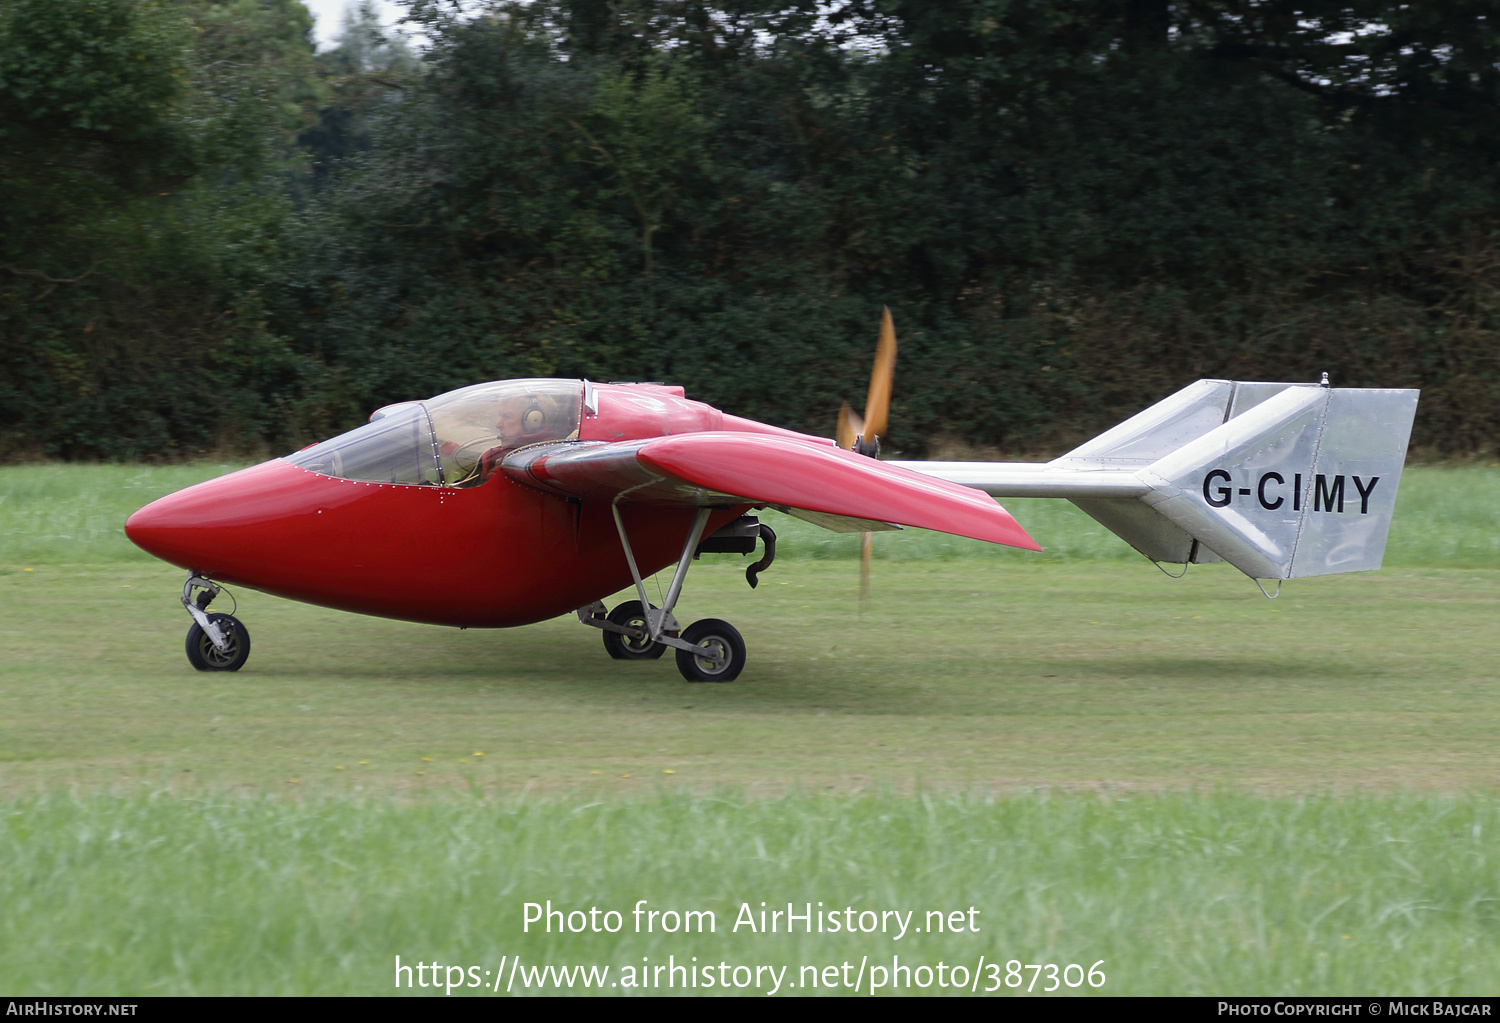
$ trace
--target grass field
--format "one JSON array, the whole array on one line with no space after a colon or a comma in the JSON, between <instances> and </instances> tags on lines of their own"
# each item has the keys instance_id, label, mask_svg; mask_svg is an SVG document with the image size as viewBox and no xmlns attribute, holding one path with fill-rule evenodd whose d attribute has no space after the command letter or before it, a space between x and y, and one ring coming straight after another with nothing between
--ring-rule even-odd
<instances>
[{"instance_id":1,"label":"grass field","mask_svg":"<svg viewBox=\"0 0 1500 1023\"><path fill-rule=\"evenodd\" d=\"M1222 564L1171 581L1062 502L1006 502L1049 552L1037 556L916 532L878 536L873 602L859 615L853 540L781 521L782 556L752 593L737 558L704 559L688 579L684 616L729 618L745 633L751 661L733 686L687 685L669 662L610 662L595 635L567 619L519 630L461 632L350 616L241 590L235 593L255 646L240 674L198 675L183 658L179 573L129 546L119 526L136 506L229 467L0 467L0 725L0 992L379 992L390 990L394 956L490 969L503 954L534 964L623 966L673 955L793 967L899 954L918 962L1105 963L1106 993L1493 993L1500 968L1496 828L1500 547L1494 527L1500 469L1408 469L1383 572L1291 582L1276 602ZM723 934L742 900L908 910L979 908L980 933L887 937ZM657 908L713 909L722 933L703 936L523 934L523 902L628 910L641 897Z\"/></svg>"},{"instance_id":2,"label":"grass field","mask_svg":"<svg viewBox=\"0 0 1500 1023\"><path fill-rule=\"evenodd\" d=\"M1492 994L1498 985L1496 803L1489 797L1352 796L1270 800L1245 794L979 797L793 796L759 800L655 794L627 799L354 799L190 798L159 793L120 798L51 796L12 802L0 833L0 903L7 913L3 989L30 993L393 994L396 961L478 967L482 990L518 955L523 967L610 967L604 987L625 981L624 968L677 963L782 967L782 993L810 993L802 969L835 965L963 966L982 991L1004 987L1006 962L1101 967L1103 986L1070 988L1043 976L1035 987L1112 994ZM914 912L908 932L821 934L734 930L743 903L757 913L768 908ZM525 932L526 902L620 913L620 934ZM636 933L632 910L642 898L650 909L714 913L713 933ZM962 932L926 932L927 912L962 912ZM515 984L513 991L556 991L554 984ZM770 993L766 975L748 993ZM918 991L918 974L898 992Z\"/></svg>"}]
</instances>

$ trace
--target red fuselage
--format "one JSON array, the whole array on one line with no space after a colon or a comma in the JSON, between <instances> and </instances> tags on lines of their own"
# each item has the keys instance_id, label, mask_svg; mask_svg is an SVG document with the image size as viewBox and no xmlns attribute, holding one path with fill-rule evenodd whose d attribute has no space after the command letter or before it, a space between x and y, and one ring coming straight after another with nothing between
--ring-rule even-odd
<instances>
[{"instance_id":1,"label":"red fuselage","mask_svg":"<svg viewBox=\"0 0 1500 1023\"><path fill-rule=\"evenodd\" d=\"M533 623L573 611L628 586L632 580L609 505L548 494L493 472L477 484L406 483L342 478L277 459L172 494L136 512L125 525L129 539L159 558L222 583L238 584L304 602L378 616L453 626L506 627ZM726 415L709 406L685 399L678 388L591 384L569 440L610 441L714 430L771 434L819 443L827 442ZM694 509L622 505L622 516L642 574L657 572L679 558ZM708 533L749 510L743 505L713 510Z\"/></svg>"}]
</instances>

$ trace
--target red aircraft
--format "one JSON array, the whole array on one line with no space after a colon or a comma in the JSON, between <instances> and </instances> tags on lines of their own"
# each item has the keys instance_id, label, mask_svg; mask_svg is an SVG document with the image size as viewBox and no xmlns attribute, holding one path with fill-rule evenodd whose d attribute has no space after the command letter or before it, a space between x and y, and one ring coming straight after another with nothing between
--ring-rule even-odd
<instances>
[{"instance_id":1,"label":"red aircraft","mask_svg":"<svg viewBox=\"0 0 1500 1023\"><path fill-rule=\"evenodd\" d=\"M681 387L541 378L485 383L377 410L366 425L322 443L162 498L130 516L125 532L140 547L189 573L181 599L193 622L187 637L187 659L199 670L237 671L249 657L250 637L242 622L206 609L225 583L242 585L300 601L383 617L461 627L517 627L571 612L602 632L606 650L616 659L655 658L674 647L679 670L688 681L731 682L746 665L745 643L734 626L712 618L681 627L673 614L689 567L698 553L766 553L746 571L750 586L775 557L775 535L750 512L770 507L841 532L920 527L1037 551L1041 549L990 495L1060 496L1072 499L1154 561L1184 564L1227 559L1257 580L1379 568L1416 399L1415 391L1361 391L1323 386L1200 381L1052 463L895 463L874 458L886 421L895 344L888 317L882 330L865 422L843 409L837 442L753 422L688 399ZM643 578L676 564L662 607L650 605ZM601 599L633 583L638 597L607 611Z\"/></svg>"}]
</instances>

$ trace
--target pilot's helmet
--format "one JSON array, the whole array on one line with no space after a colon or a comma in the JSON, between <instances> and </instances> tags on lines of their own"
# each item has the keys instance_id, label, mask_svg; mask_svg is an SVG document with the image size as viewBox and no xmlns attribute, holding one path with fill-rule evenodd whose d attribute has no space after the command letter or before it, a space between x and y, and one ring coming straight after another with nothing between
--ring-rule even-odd
<instances>
[{"instance_id":1,"label":"pilot's helmet","mask_svg":"<svg viewBox=\"0 0 1500 1023\"><path fill-rule=\"evenodd\" d=\"M506 427L508 419L517 424L520 431L518 440L529 441L548 439L557 436L562 416L562 405L555 397L546 394L516 395L502 400L499 426Z\"/></svg>"}]
</instances>

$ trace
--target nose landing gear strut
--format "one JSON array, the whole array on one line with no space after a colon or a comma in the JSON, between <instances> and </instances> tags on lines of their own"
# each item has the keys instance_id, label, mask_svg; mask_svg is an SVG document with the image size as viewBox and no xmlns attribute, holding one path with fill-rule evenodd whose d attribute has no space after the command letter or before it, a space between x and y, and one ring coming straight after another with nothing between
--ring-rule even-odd
<instances>
[{"instance_id":1,"label":"nose landing gear strut","mask_svg":"<svg viewBox=\"0 0 1500 1023\"><path fill-rule=\"evenodd\" d=\"M186 636L186 655L191 665L199 671L237 671L247 661L250 651L250 637L244 625L231 614L209 613L205 610L223 588L209 579L190 572L183 591L182 603L194 621ZM201 591L195 597L194 589Z\"/></svg>"}]
</instances>

